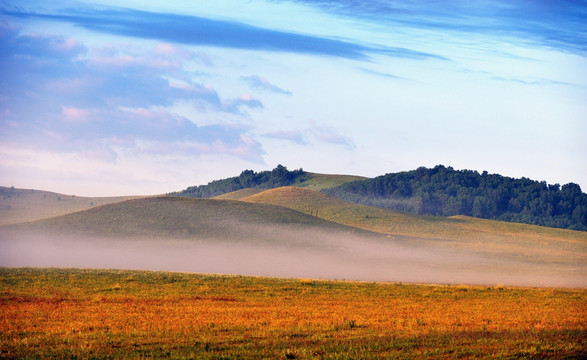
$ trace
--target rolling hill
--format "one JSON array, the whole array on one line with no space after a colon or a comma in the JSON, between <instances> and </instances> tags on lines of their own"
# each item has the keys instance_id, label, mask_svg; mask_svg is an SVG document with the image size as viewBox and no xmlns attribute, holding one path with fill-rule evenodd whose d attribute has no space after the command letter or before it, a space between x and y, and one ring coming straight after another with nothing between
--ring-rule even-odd
<instances>
[{"instance_id":1,"label":"rolling hill","mask_svg":"<svg viewBox=\"0 0 587 360\"><path fill-rule=\"evenodd\" d=\"M81 197L73 195L66 195L46 191L30 189L20 189L12 187L0 187L0 225L12 224L21 222L32 221L66 214L83 210L102 205L119 202L135 198L140 198L140 196L98 197Z\"/></svg>"},{"instance_id":2,"label":"rolling hill","mask_svg":"<svg viewBox=\"0 0 587 360\"><path fill-rule=\"evenodd\" d=\"M344 200L417 215L450 216L462 215L480 218L576 230L587 231L587 196L577 184L569 183L562 186L558 184L549 184L524 178L516 179L497 174L481 173L470 170L458 170L440 165L430 169L422 167L415 170L388 174L372 178L342 175L330 175L305 172L301 169L291 171L279 164L274 170L257 172L245 170L239 176L213 181L206 185L194 186L168 195L207 198L220 196L239 190L249 189L264 190L287 186L294 186L320 191ZM244 192L226 196L240 199Z\"/></svg>"},{"instance_id":3,"label":"rolling hill","mask_svg":"<svg viewBox=\"0 0 587 360\"><path fill-rule=\"evenodd\" d=\"M104 238L119 239L130 238L153 239L184 239L236 241L280 243L285 241L297 242L297 238L287 235L293 231L317 230L338 233L360 233L364 235L370 232L304 214L285 207L266 204L254 204L230 200L219 200L161 196L157 197L143 198L109 204L61 216L25 223L4 226L0 228L4 233L23 232L83 238Z\"/></svg>"}]
</instances>

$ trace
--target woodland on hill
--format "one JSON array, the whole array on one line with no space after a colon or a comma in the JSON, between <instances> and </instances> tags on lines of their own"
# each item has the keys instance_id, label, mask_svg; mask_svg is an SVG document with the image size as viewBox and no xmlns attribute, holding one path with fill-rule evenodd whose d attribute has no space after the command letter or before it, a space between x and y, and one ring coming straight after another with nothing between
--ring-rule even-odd
<instances>
[{"instance_id":1,"label":"woodland on hill","mask_svg":"<svg viewBox=\"0 0 587 360\"><path fill-rule=\"evenodd\" d=\"M323 192L347 201L420 215L435 215L444 216L465 215L481 218L587 231L587 196L577 184L553 185L524 178L516 179L486 172L481 173L471 170L455 170L451 167L440 165L433 168L421 167L415 170L388 174L373 178L345 183L336 187L322 190ZM269 189L284 186L300 184L310 179L312 175L300 169L291 171L279 164L274 170L258 172L246 170L236 177L213 181L206 185L194 186L168 195L207 198L246 188Z\"/></svg>"},{"instance_id":2,"label":"woodland on hill","mask_svg":"<svg viewBox=\"0 0 587 360\"><path fill-rule=\"evenodd\" d=\"M439 215L443 216L464 215L481 218L587 231L587 194L583 193L579 185L571 183L562 186L558 184L550 185L543 181L539 182L525 178L516 179L496 174L489 174L485 171L481 173L470 170L455 170L451 167L439 165L433 168L421 167L415 170L388 174L371 179L346 183L334 188L322 190L326 193L345 200L421 215Z\"/></svg>"}]
</instances>

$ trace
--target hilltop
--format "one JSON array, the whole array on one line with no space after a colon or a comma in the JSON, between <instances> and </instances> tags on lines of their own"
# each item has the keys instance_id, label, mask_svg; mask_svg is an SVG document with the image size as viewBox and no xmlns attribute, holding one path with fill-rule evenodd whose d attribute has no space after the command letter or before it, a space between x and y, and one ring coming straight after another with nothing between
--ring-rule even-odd
<instances>
[{"instance_id":1,"label":"hilltop","mask_svg":"<svg viewBox=\"0 0 587 360\"><path fill-rule=\"evenodd\" d=\"M271 171L256 172L252 170L245 170L238 176L217 180L210 182L206 185L194 186L189 187L181 191L172 192L167 195L203 198L210 198L219 196L240 190L249 189L268 189L285 186L292 186L305 187L314 190L321 190L327 188L332 188L347 182L366 179L365 177L346 175L331 175L306 172L302 169L290 171L282 165L279 165Z\"/></svg>"}]
</instances>

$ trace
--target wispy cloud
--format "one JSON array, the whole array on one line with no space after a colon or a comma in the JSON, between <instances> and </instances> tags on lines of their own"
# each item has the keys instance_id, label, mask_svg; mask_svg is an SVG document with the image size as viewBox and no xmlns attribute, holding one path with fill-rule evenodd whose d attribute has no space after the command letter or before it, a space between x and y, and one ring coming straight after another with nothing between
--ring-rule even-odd
<instances>
[{"instance_id":1,"label":"wispy cloud","mask_svg":"<svg viewBox=\"0 0 587 360\"><path fill-rule=\"evenodd\" d=\"M350 150L352 150L356 148L354 141L349 137L342 134L335 127L330 125L317 123L316 121L311 121L308 131L310 133L316 138L324 142L329 143L341 145Z\"/></svg>"},{"instance_id":2,"label":"wispy cloud","mask_svg":"<svg viewBox=\"0 0 587 360\"><path fill-rule=\"evenodd\" d=\"M391 79L404 79L404 78L391 74L372 70L364 68L361 68L362 71L368 74L379 76Z\"/></svg>"},{"instance_id":3,"label":"wispy cloud","mask_svg":"<svg viewBox=\"0 0 587 360\"><path fill-rule=\"evenodd\" d=\"M574 86L574 84L566 82L552 80L540 78L532 78L510 77L492 76L491 79L499 81L513 82L515 83L527 85L557 85Z\"/></svg>"},{"instance_id":4,"label":"wispy cloud","mask_svg":"<svg viewBox=\"0 0 587 360\"><path fill-rule=\"evenodd\" d=\"M299 144L307 144L308 142L305 135L303 130L297 130L278 130L265 133L263 136L269 138L284 140L292 142Z\"/></svg>"},{"instance_id":5,"label":"wispy cloud","mask_svg":"<svg viewBox=\"0 0 587 360\"><path fill-rule=\"evenodd\" d=\"M274 93L288 95L292 95L291 91L285 90L274 84L273 84L263 77L258 75L253 75L249 76L241 76L242 81L243 80L252 88L264 91L272 92Z\"/></svg>"},{"instance_id":6,"label":"wispy cloud","mask_svg":"<svg viewBox=\"0 0 587 360\"><path fill-rule=\"evenodd\" d=\"M4 11L5 15L21 18L36 18L71 23L93 31L125 36L159 40L173 43L268 51L275 51L330 56L359 60L367 60L374 53L391 56L424 59L430 58L443 59L441 56L399 47L372 47L337 39L269 29L238 22L219 20L187 15L156 13L120 8L99 9L68 10L58 14L53 14L32 12Z\"/></svg>"},{"instance_id":7,"label":"wispy cloud","mask_svg":"<svg viewBox=\"0 0 587 360\"><path fill-rule=\"evenodd\" d=\"M266 133L262 135L265 137L288 141L303 145L312 145L313 142L317 142L333 144L342 146L349 150L354 150L356 146L352 138L344 135L335 127L327 124L319 123L311 119L308 126L301 129L279 130Z\"/></svg>"}]
</instances>

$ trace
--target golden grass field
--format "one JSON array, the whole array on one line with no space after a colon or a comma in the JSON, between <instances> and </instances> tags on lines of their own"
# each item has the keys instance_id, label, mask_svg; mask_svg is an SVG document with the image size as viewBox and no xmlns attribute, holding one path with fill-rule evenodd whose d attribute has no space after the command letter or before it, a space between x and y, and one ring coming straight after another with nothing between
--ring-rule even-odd
<instances>
[{"instance_id":1,"label":"golden grass field","mask_svg":"<svg viewBox=\"0 0 587 360\"><path fill-rule=\"evenodd\" d=\"M579 359L587 357L587 289L565 289L418 285L363 282L345 282L134 271L3 268L0 273L0 357L5 359L62 358L100 358L289 359L413 359L417 358L448 359L494 358L507 359Z\"/></svg>"}]
</instances>

